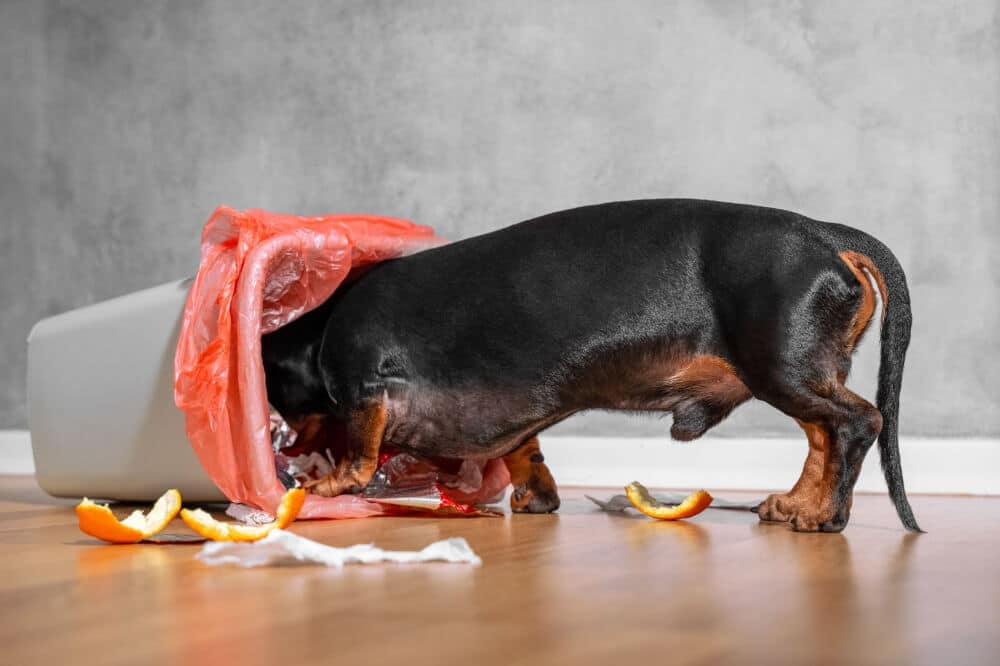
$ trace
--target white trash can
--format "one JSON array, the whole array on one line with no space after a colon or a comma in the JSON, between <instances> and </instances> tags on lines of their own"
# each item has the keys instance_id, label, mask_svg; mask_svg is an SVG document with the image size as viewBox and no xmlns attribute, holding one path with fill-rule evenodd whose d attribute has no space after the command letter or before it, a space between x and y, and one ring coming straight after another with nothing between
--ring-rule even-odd
<instances>
[{"instance_id":1,"label":"white trash can","mask_svg":"<svg viewBox=\"0 0 1000 666\"><path fill-rule=\"evenodd\" d=\"M156 500L167 488L178 488L186 502L226 501L202 469L185 435L183 414L173 403L173 360L182 313L191 280L180 280L47 318L37 323L28 337L28 402L31 437L38 484L51 495L137 501Z\"/></svg>"}]
</instances>

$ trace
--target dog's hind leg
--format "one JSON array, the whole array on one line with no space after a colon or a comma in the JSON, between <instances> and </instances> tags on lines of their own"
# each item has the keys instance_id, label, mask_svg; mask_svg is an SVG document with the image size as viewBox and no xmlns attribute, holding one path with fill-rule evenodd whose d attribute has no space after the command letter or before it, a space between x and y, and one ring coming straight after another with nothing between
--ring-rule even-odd
<instances>
[{"instance_id":1,"label":"dog's hind leg","mask_svg":"<svg viewBox=\"0 0 1000 666\"><path fill-rule=\"evenodd\" d=\"M878 409L845 387L852 352L872 317L875 301L871 286L841 264L833 263L828 270L818 273L806 297L776 299L763 305L757 321L767 322L762 339L777 341L772 347L752 343L737 345L737 356L754 396L768 403L795 419L806 433L810 449L799 480L789 492L769 496L757 509L762 520L789 521L796 530L839 532L848 524L853 488L865 456L882 429L882 416ZM786 285L791 295L798 292Z\"/></svg>"},{"instance_id":2,"label":"dog's hind leg","mask_svg":"<svg viewBox=\"0 0 1000 666\"><path fill-rule=\"evenodd\" d=\"M510 474L513 491L510 502L512 511L530 513L549 513L558 509L560 502L555 482L548 468L544 462L544 457L540 449L537 436L532 436L511 453L504 457L504 461Z\"/></svg>"},{"instance_id":3,"label":"dog's hind leg","mask_svg":"<svg viewBox=\"0 0 1000 666\"><path fill-rule=\"evenodd\" d=\"M319 495L331 497L347 492L358 492L366 486L376 471L378 464L378 456L384 434L388 416L387 398L384 394L372 401L351 411L347 420L348 443L348 451L341 459L333 473L326 477L307 483L305 487L311 492Z\"/></svg>"},{"instance_id":4,"label":"dog's hind leg","mask_svg":"<svg viewBox=\"0 0 1000 666\"><path fill-rule=\"evenodd\" d=\"M800 479L789 492L769 496L757 509L762 520L789 521L796 530L839 532L847 525L850 512L853 488L860 472L862 461L881 430L882 419L878 409L836 382L827 389L816 391L801 387L795 397L781 399L763 398L795 417L806 433L809 443L809 452Z\"/></svg>"}]
</instances>

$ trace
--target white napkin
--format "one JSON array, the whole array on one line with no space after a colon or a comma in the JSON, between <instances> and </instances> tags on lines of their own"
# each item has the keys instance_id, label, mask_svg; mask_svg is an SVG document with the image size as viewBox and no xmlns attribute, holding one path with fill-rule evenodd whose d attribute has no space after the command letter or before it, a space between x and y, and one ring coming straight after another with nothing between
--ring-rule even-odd
<instances>
[{"instance_id":1,"label":"white napkin","mask_svg":"<svg viewBox=\"0 0 1000 666\"><path fill-rule=\"evenodd\" d=\"M265 566L320 565L339 567L349 563L360 563L365 564L382 562L411 563L434 561L480 565L481 561L464 538L452 538L432 543L420 551L387 551L370 544L361 544L343 548L328 546L283 530L275 529L267 537L255 542L207 542L195 557L209 565L222 565L231 564L247 567Z\"/></svg>"}]
</instances>

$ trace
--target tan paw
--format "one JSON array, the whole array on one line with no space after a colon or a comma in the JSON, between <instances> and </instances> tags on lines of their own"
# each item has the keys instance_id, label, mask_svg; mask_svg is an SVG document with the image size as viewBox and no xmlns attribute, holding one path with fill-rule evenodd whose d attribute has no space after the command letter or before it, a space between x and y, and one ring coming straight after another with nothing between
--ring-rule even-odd
<instances>
[{"instance_id":1,"label":"tan paw","mask_svg":"<svg viewBox=\"0 0 1000 666\"><path fill-rule=\"evenodd\" d=\"M763 521L782 522L787 522L791 520L795 514L798 503L795 498L787 493L781 493L779 494L771 494L759 505L757 510L759 518Z\"/></svg>"}]
</instances>

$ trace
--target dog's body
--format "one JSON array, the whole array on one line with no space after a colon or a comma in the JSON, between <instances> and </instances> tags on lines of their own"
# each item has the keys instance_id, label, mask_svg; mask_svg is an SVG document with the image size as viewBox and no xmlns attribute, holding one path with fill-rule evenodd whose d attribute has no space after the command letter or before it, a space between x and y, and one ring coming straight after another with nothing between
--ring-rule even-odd
<instances>
[{"instance_id":1,"label":"dog's body","mask_svg":"<svg viewBox=\"0 0 1000 666\"><path fill-rule=\"evenodd\" d=\"M802 477L790 493L770 496L760 508L761 518L792 521L797 529L839 531L847 523L852 490L865 454L878 435L891 494L906 527L917 529L904 494L896 441L899 387L910 325L908 294L902 269L886 246L860 231L778 210L696 200L648 200L597 205L551 214L494 232L378 265L315 311L264 339L264 359L271 402L292 419L318 413L345 422L358 454L315 490L333 495L368 482L379 445L387 443L428 455L462 458L508 457L525 510L544 511L559 505L554 488L526 487L544 468L534 435L573 413L594 408L673 412L672 436L684 440L696 439L751 396L766 401L797 420L809 436L810 451ZM875 293L864 272L875 278L886 304L877 409L844 387L852 352L875 311ZM526 442L533 452L516 474L511 461Z\"/></svg>"}]
</instances>

